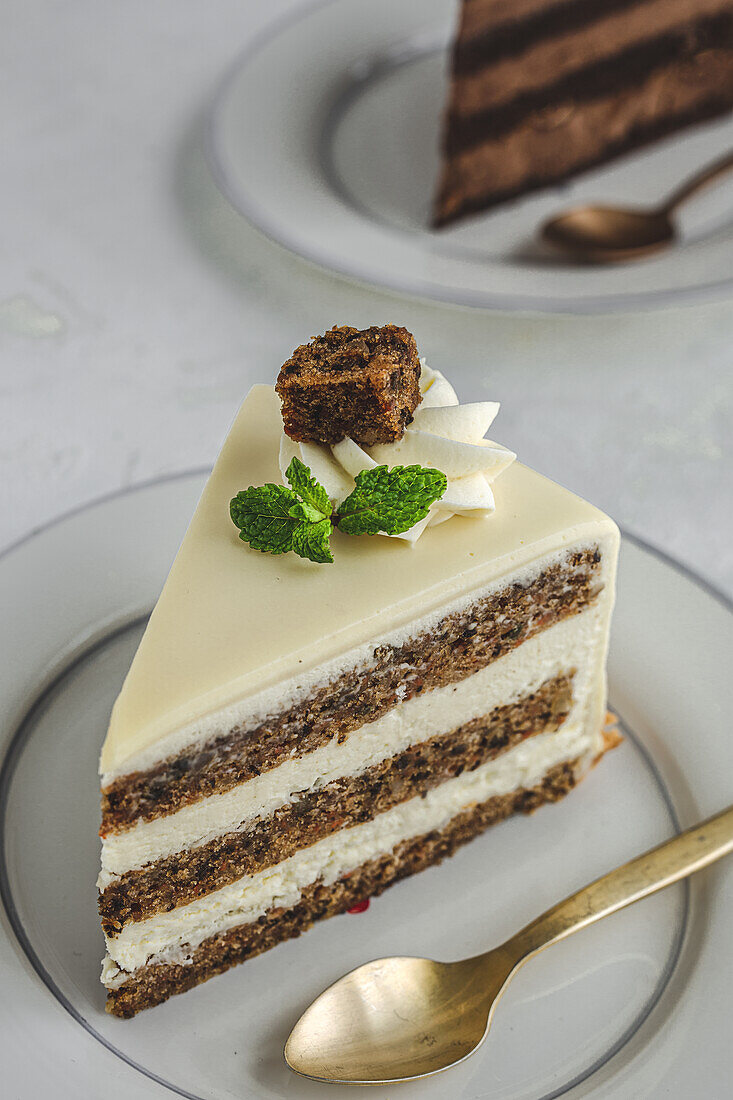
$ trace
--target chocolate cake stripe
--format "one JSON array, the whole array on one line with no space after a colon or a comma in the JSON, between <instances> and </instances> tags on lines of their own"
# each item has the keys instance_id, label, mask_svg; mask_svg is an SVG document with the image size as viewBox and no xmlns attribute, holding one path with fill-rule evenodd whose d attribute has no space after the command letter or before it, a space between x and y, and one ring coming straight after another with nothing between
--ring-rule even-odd
<instances>
[{"instance_id":1,"label":"chocolate cake stripe","mask_svg":"<svg viewBox=\"0 0 733 1100\"><path fill-rule=\"evenodd\" d=\"M150 769L118 778L102 792L102 835L168 814L209 795L222 793L294 757L300 757L383 716L397 704L422 693L460 681L490 664L544 629L589 607L600 591L601 554L597 547L568 554L566 558L546 569L530 584L514 583L441 620L433 630L398 646L382 645L375 648L373 664L348 670L330 684L325 684L305 700L256 727L235 729L201 747L163 762Z\"/></svg>"},{"instance_id":2,"label":"chocolate cake stripe","mask_svg":"<svg viewBox=\"0 0 733 1100\"><path fill-rule=\"evenodd\" d=\"M435 219L436 228L472 213L477 213L521 195L536 191L580 173L590 170L613 159L689 126L715 118L733 105L733 89L727 94L717 93L689 110L661 117L645 125L638 125L615 142L605 142L601 152L578 158L553 174L546 170L540 175L532 177L523 177L519 184L499 191L491 187L482 192L463 198L460 203L439 209ZM479 145L475 151L479 157L482 149ZM731 77L733 80L733 58L731 64Z\"/></svg>"},{"instance_id":3,"label":"chocolate cake stripe","mask_svg":"<svg viewBox=\"0 0 733 1100\"><path fill-rule=\"evenodd\" d=\"M573 761L553 767L537 786L497 796L456 816L443 828L403 842L387 855L368 861L332 886L317 882L303 891L298 904L291 908L272 909L257 920L211 937L198 946L185 964L158 963L143 967L121 986L108 992L107 1011L124 1019L166 1000L172 995L183 992L239 963L307 930L315 921L342 913L363 899L380 894L389 886L408 876L440 862L489 827L516 812L530 813L544 803L559 801L576 785L579 762Z\"/></svg>"},{"instance_id":4,"label":"chocolate cake stripe","mask_svg":"<svg viewBox=\"0 0 733 1100\"><path fill-rule=\"evenodd\" d=\"M521 55L538 42L567 35L612 14L626 9L645 6L644 0L566 0L527 16L489 27L467 39L456 39L453 57L453 70L456 75L472 74L487 65L504 59Z\"/></svg>"},{"instance_id":5,"label":"chocolate cake stripe","mask_svg":"<svg viewBox=\"0 0 733 1100\"><path fill-rule=\"evenodd\" d=\"M523 93L506 103L465 117L452 114L446 133L446 151L449 156L464 152L485 141L507 134L530 116L547 108L548 104L572 103L577 105L616 94L643 82L654 71L682 58L690 58L707 49L733 47L733 11L703 19L694 25L666 33L575 71L556 81Z\"/></svg>"},{"instance_id":6,"label":"chocolate cake stripe","mask_svg":"<svg viewBox=\"0 0 733 1100\"><path fill-rule=\"evenodd\" d=\"M366 822L403 801L423 795L440 784L483 765L529 737L560 728L571 709L573 669L546 681L537 691L450 731L415 745L356 776L348 776L311 791L241 831L228 833L210 842L121 875L100 892L99 907L104 933L113 937L129 922L141 921L157 913L166 912L276 864L338 830Z\"/></svg>"}]
</instances>

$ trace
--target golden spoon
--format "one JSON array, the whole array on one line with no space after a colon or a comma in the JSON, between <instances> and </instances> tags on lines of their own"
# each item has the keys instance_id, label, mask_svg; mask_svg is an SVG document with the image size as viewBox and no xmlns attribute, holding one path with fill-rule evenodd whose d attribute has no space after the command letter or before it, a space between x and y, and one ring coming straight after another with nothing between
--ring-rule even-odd
<instances>
[{"instance_id":1,"label":"golden spoon","mask_svg":"<svg viewBox=\"0 0 733 1100\"><path fill-rule=\"evenodd\" d=\"M394 957L375 960L347 974L319 996L300 1018L287 1040L283 1055L290 1068L304 1076L323 1082L363 1084L388 1084L428 1076L459 1063L475 1051L486 1036L496 1004L509 981L523 963L549 945L594 922L693 873L733 850L733 806L609 873L547 911L498 948L473 958L447 964L416 957Z\"/></svg>"},{"instance_id":2,"label":"golden spoon","mask_svg":"<svg viewBox=\"0 0 733 1100\"><path fill-rule=\"evenodd\" d=\"M683 201L733 167L733 153L729 153L694 176L674 192L663 205L655 209L639 210L599 206L578 207L551 219L543 225L540 231L542 239L555 248L564 251L578 261L597 263L609 263L641 258L670 244L675 239L675 230L671 215Z\"/></svg>"}]
</instances>

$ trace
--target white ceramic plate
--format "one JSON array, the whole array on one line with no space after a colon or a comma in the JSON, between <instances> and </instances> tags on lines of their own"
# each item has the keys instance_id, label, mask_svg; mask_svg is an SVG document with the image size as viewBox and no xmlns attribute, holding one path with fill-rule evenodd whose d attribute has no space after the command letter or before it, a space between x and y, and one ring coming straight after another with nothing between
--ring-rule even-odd
<instances>
[{"instance_id":1,"label":"white ceramic plate","mask_svg":"<svg viewBox=\"0 0 733 1100\"><path fill-rule=\"evenodd\" d=\"M439 130L446 90L445 62L457 5L454 0L331 0L277 25L250 48L225 79L209 119L207 150L216 181L235 207L266 234L302 257L349 277L415 295L473 306L552 312L592 312L641 308L713 297L733 289L733 179L693 201L681 214L682 241L667 252L641 262L605 268L576 268L539 254L532 244L537 226L548 216L578 202L656 203L679 181L733 145L733 120L703 125L572 181L437 232L427 227L438 166Z\"/></svg>"},{"instance_id":2,"label":"white ceramic plate","mask_svg":"<svg viewBox=\"0 0 733 1100\"><path fill-rule=\"evenodd\" d=\"M4 658L0 671L0 890L4 907L0 935L0 1054L4 1095L25 1097L145 1099L173 1093L195 1098L319 1098L324 1089L290 1075L280 1058L283 1041L302 1008L339 974L374 956L418 952L445 959L475 952L495 943L568 892L730 801L733 748L729 733L732 615L721 599L649 550L625 539L610 667L612 703L623 717L628 738L563 803L497 826L446 863L391 889L363 915L341 917L129 1022L105 1016L98 974L103 945L96 914L98 796L96 760L112 702L204 481L197 472L108 498L39 532L0 558L0 621ZM443 1100L538 1100L542 1098L723 1097L730 1070L730 921L733 910L733 864L728 862L609 919L543 954L521 973L502 1001L490 1038L478 1054L443 1078L372 1093L376 1100ZM333 1088L333 1100L353 1096L348 1088Z\"/></svg>"}]
</instances>

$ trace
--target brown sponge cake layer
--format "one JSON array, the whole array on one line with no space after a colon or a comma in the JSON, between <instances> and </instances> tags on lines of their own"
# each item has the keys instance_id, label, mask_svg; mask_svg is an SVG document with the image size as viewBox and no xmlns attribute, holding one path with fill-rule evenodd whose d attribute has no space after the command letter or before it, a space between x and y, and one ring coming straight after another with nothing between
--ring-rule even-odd
<instances>
[{"instance_id":1,"label":"brown sponge cake layer","mask_svg":"<svg viewBox=\"0 0 733 1100\"><path fill-rule=\"evenodd\" d=\"M351 669L284 712L253 728L237 727L201 747L169 759L144 772L137 772L117 779L103 791L101 834L131 827L138 820L152 820L210 795L224 792L294 757L299 757L378 719L399 703L430 690L463 680L551 625L588 608L600 591L601 553L597 547L573 552L544 570L529 584L514 583L442 619L434 629L400 645L379 645L374 651L372 663Z\"/></svg>"},{"instance_id":2,"label":"brown sponge cake layer","mask_svg":"<svg viewBox=\"0 0 733 1100\"><path fill-rule=\"evenodd\" d=\"M318 881L304 890L296 907L271 909L258 919L207 939L193 951L191 959L184 964L159 963L143 967L119 988L108 991L107 1011L120 1017L131 1017L143 1009L163 1002L172 995L186 991L215 975L290 938L297 937L317 920L342 913L361 900L379 894L391 884L441 861L490 826L517 812L531 812L544 803L557 801L570 791L577 781L578 761L555 766L538 785L492 798L459 814L443 828L403 842L390 853L367 862L336 883L328 886Z\"/></svg>"},{"instance_id":3,"label":"brown sponge cake layer","mask_svg":"<svg viewBox=\"0 0 733 1100\"><path fill-rule=\"evenodd\" d=\"M105 933L114 937L129 921L141 921L157 913L166 912L276 864L338 830L366 822L405 800L424 795L440 784L483 765L532 735L560 729L572 706L572 671L547 680L537 691L467 723L452 732L437 735L371 767L360 775L344 777L303 795L245 829L220 836L210 842L121 875L100 893L99 908Z\"/></svg>"}]
</instances>

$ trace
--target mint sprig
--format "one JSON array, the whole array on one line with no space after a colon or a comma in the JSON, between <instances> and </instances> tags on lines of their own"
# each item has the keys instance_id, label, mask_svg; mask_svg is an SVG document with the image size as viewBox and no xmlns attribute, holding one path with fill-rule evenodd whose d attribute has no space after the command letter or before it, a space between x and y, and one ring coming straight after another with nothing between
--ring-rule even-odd
<instances>
[{"instance_id":1,"label":"mint sprig","mask_svg":"<svg viewBox=\"0 0 733 1100\"><path fill-rule=\"evenodd\" d=\"M240 531L239 537L254 549L276 555L292 551L304 558L320 563L333 563L329 540L335 526L347 535L400 534L408 530L427 515L431 505L443 495L447 487L447 478L442 472L417 465L395 467L379 466L357 474L354 489L333 514L327 491L314 477L306 465L294 456L285 474L290 487L270 483L240 491L230 502L230 516Z\"/></svg>"}]
</instances>

